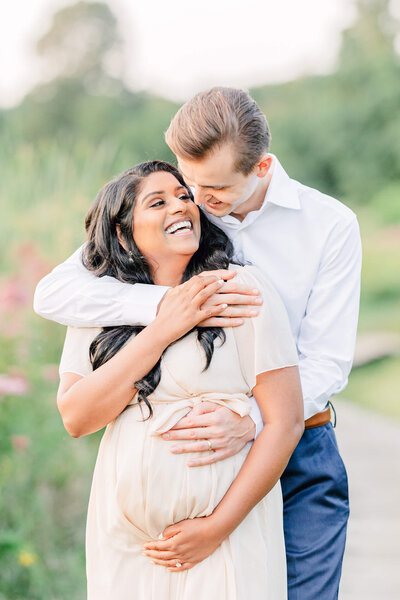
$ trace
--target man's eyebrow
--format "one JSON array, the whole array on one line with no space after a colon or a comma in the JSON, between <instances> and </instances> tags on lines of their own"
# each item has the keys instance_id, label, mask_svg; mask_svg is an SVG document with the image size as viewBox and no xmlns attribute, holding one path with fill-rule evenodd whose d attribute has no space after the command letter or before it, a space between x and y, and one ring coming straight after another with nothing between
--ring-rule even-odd
<instances>
[{"instance_id":1,"label":"man's eyebrow","mask_svg":"<svg viewBox=\"0 0 400 600\"><path fill-rule=\"evenodd\" d=\"M155 195L162 195L166 193L165 190L159 190L157 191L153 191L147 194L143 197L142 202L143 202L149 197ZM179 185L174 189L175 192L179 190L180 189L182 189L186 190L185 186Z\"/></svg>"},{"instance_id":2,"label":"man's eyebrow","mask_svg":"<svg viewBox=\"0 0 400 600\"><path fill-rule=\"evenodd\" d=\"M213 185L215 186L209 185L203 185L199 187L201 187L207 189L221 189L229 186L225 185L226 184L220 184L218 185Z\"/></svg>"},{"instance_id":3,"label":"man's eyebrow","mask_svg":"<svg viewBox=\"0 0 400 600\"><path fill-rule=\"evenodd\" d=\"M222 188L229 187L229 186L225 184L213 185L200 185L198 186L204 189L218 189ZM185 180L190 179L186 176L185 175L181 169L180 170L180 171L182 175Z\"/></svg>"}]
</instances>

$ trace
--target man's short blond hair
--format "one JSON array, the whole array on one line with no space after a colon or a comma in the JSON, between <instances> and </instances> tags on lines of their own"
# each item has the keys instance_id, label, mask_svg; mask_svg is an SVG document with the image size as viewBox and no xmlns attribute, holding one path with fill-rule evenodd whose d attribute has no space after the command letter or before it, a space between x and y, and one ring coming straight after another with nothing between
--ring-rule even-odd
<instances>
[{"instance_id":1,"label":"man's short blond hair","mask_svg":"<svg viewBox=\"0 0 400 600\"><path fill-rule=\"evenodd\" d=\"M177 156L186 159L200 159L205 157L214 149L226 143L233 143L236 155L234 167L237 172L241 172L247 175L254 167L262 155L269 151L271 136L267 120L255 101L244 90L224 87L215 87L196 95L182 106L172 120L165 136L167 144Z\"/></svg>"}]
</instances>

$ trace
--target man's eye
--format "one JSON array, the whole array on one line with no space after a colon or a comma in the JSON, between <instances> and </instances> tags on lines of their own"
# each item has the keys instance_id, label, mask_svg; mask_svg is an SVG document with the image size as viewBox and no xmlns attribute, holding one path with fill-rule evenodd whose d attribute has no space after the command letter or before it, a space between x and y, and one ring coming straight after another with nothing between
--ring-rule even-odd
<instances>
[{"instance_id":1,"label":"man's eye","mask_svg":"<svg viewBox=\"0 0 400 600\"><path fill-rule=\"evenodd\" d=\"M154 202L149 206L151 207L155 207L160 206L165 203L165 201L160 199L155 202Z\"/></svg>"}]
</instances>

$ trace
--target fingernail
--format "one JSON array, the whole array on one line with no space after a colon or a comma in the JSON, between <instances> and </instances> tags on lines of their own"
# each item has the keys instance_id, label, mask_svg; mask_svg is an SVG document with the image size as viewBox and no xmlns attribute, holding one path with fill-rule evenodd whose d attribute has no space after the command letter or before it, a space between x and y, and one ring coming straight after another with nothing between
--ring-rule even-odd
<instances>
[{"instance_id":1,"label":"fingernail","mask_svg":"<svg viewBox=\"0 0 400 600\"><path fill-rule=\"evenodd\" d=\"M259 314L257 310L253 309L249 311L249 314L252 316L257 316Z\"/></svg>"},{"instance_id":2,"label":"fingernail","mask_svg":"<svg viewBox=\"0 0 400 600\"><path fill-rule=\"evenodd\" d=\"M252 291L252 293L258 295L260 293L258 289L256 288L255 287Z\"/></svg>"},{"instance_id":3,"label":"fingernail","mask_svg":"<svg viewBox=\"0 0 400 600\"><path fill-rule=\"evenodd\" d=\"M166 433L162 435L163 439L168 439L170 438L170 434L168 433Z\"/></svg>"},{"instance_id":4,"label":"fingernail","mask_svg":"<svg viewBox=\"0 0 400 600\"><path fill-rule=\"evenodd\" d=\"M254 299L254 303L258 304L262 304L262 298L258 297Z\"/></svg>"},{"instance_id":5,"label":"fingernail","mask_svg":"<svg viewBox=\"0 0 400 600\"><path fill-rule=\"evenodd\" d=\"M179 449L176 447L171 447L170 450L171 453L178 453Z\"/></svg>"},{"instance_id":6,"label":"fingernail","mask_svg":"<svg viewBox=\"0 0 400 600\"><path fill-rule=\"evenodd\" d=\"M221 307L223 308L227 308L228 305L226 304L222 304Z\"/></svg>"},{"instance_id":7,"label":"fingernail","mask_svg":"<svg viewBox=\"0 0 400 600\"><path fill-rule=\"evenodd\" d=\"M187 463L188 466L193 466L195 465L195 461L191 460L188 460Z\"/></svg>"}]
</instances>

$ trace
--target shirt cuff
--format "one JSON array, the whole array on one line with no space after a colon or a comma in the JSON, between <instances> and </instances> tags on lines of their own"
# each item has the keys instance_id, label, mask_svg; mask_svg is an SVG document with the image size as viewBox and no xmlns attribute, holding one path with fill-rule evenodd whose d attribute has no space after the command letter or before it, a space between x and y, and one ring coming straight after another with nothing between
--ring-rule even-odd
<instances>
[{"instance_id":1,"label":"shirt cuff","mask_svg":"<svg viewBox=\"0 0 400 600\"><path fill-rule=\"evenodd\" d=\"M129 302L129 297L125 298L122 307L122 322L127 325L142 325L147 326L155 319L157 312L158 305L165 294L170 288L166 286L162 286L136 283L134 286L130 286L134 291L134 296Z\"/></svg>"},{"instance_id":2,"label":"shirt cuff","mask_svg":"<svg viewBox=\"0 0 400 600\"><path fill-rule=\"evenodd\" d=\"M251 404L252 404L250 413L249 415L254 422L256 427L256 430L254 439L256 439L262 430L264 425L262 419L261 413L258 405L254 397L251 397Z\"/></svg>"}]
</instances>

